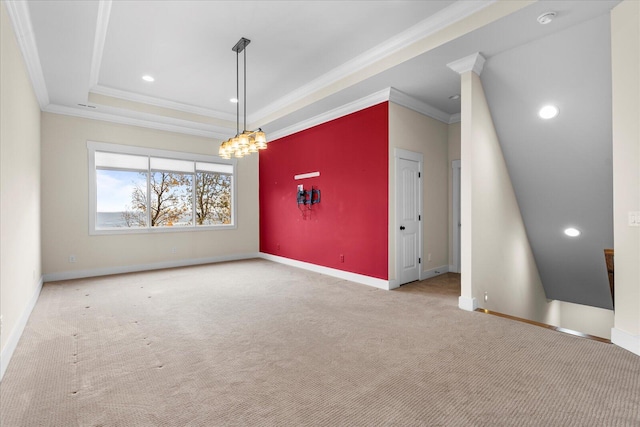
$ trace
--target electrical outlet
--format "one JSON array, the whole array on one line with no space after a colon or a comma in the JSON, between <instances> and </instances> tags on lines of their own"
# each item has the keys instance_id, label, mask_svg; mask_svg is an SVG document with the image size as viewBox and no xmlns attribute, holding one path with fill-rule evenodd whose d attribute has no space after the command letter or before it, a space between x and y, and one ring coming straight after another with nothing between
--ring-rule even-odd
<instances>
[{"instance_id":1,"label":"electrical outlet","mask_svg":"<svg viewBox=\"0 0 640 427\"><path fill-rule=\"evenodd\" d=\"M628 224L629 226L633 226L640 227L640 211L629 211L628 214Z\"/></svg>"},{"instance_id":2,"label":"electrical outlet","mask_svg":"<svg viewBox=\"0 0 640 427\"><path fill-rule=\"evenodd\" d=\"M429 253L427 259L429 262L432 260L431 253Z\"/></svg>"},{"instance_id":3,"label":"electrical outlet","mask_svg":"<svg viewBox=\"0 0 640 427\"><path fill-rule=\"evenodd\" d=\"M75 263L76 261L76 256L74 255L69 255L68 262L71 263Z\"/></svg>"},{"instance_id":4,"label":"electrical outlet","mask_svg":"<svg viewBox=\"0 0 640 427\"><path fill-rule=\"evenodd\" d=\"M340 262L343 263L344 263L344 256L342 253L340 256Z\"/></svg>"},{"instance_id":5,"label":"electrical outlet","mask_svg":"<svg viewBox=\"0 0 640 427\"><path fill-rule=\"evenodd\" d=\"M177 248L175 247L171 247L171 250L170 250L172 254L176 254L177 252Z\"/></svg>"},{"instance_id":6,"label":"electrical outlet","mask_svg":"<svg viewBox=\"0 0 640 427\"><path fill-rule=\"evenodd\" d=\"M279 243L277 245L277 250L280 251L281 249L281 247Z\"/></svg>"}]
</instances>

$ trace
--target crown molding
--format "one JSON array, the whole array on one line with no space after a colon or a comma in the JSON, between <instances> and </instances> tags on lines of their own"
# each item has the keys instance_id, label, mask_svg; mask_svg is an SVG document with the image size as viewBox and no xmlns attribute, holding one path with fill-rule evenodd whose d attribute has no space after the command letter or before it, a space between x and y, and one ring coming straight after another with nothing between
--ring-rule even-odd
<instances>
[{"instance_id":1,"label":"crown molding","mask_svg":"<svg viewBox=\"0 0 640 427\"><path fill-rule=\"evenodd\" d=\"M461 114L459 113L455 113L457 114L452 114L449 119L448 124L452 124L456 123L461 122Z\"/></svg>"},{"instance_id":2,"label":"crown molding","mask_svg":"<svg viewBox=\"0 0 640 427\"><path fill-rule=\"evenodd\" d=\"M153 97L136 93L99 85L91 87L90 92L98 94L126 100L184 112L229 121L236 122L236 117L235 115L195 106Z\"/></svg>"},{"instance_id":3,"label":"crown molding","mask_svg":"<svg viewBox=\"0 0 640 427\"><path fill-rule=\"evenodd\" d=\"M410 96L394 88L390 88L390 96L389 101L390 101L440 121L448 124L450 121L451 115L430 105Z\"/></svg>"},{"instance_id":4,"label":"crown molding","mask_svg":"<svg viewBox=\"0 0 640 427\"><path fill-rule=\"evenodd\" d=\"M53 104L48 104L42 111L53 113L141 127L223 140L227 139L236 130L228 128L190 121L101 105L96 109L79 108ZM269 140L275 140L290 135L384 102L389 101L448 124L454 123L460 120L460 114L451 115L395 89L390 87L371 94L295 124L284 128L269 132Z\"/></svg>"},{"instance_id":5,"label":"crown molding","mask_svg":"<svg viewBox=\"0 0 640 427\"><path fill-rule=\"evenodd\" d=\"M157 116L144 113L133 112L112 108L108 108L109 111L103 111L91 109L77 108L53 104L49 104L42 110L46 112L103 121L112 123L130 125L159 130L204 137L220 140L226 139L235 130L230 131L225 128L220 127L164 117L159 121Z\"/></svg>"},{"instance_id":6,"label":"crown molding","mask_svg":"<svg viewBox=\"0 0 640 427\"><path fill-rule=\"evenodd\" d=\"M304 85L249 116L249 122L255 123L288 106L305 98L310 94L321 90L348 76L353 74L401 50L412 44L441 30L495 3L498 0L485 0L483 1L458 1L444 9L395 36L330 71L309 83Z\"/></svg>"},{"instance_id":7,"label":"crown molding","mask_svg":"<svg viewBox=\"0 0 640 427\"><path fill-rule=\"evenodd\" d=\"M295 124L273 132L269 132L269 139L272 141L310 128L317 125L333 120L389 100L389 96L391 88L387 88L367 96L341 106L316 116L301 121Z\"/></svg>"},{"instance_id":8,"label":"crown molding","mask_svg":"<svg viewBox=\"0 0 640 427\"><path fill-rule=\"evenodd\" d=\"M49 97L41 65L37 46L28 8L28 2L24 1L10 0L4 0L9 17L12 23L18 44L23 56L36 98L41 109L50 103Z\"/></svg>"},{"instance_id":9,"label":"crown molding","mask_svg":"<svg viewBox=\"0 0 640 427\"><path fill-rule=\"evenodd\" d=\"M109 21L112 3L112 0L100 0L98 10L96 28L92 58L89 85L89 87L93 87L97 85L99 80L99 76Z\"/></svg>"},{"instance_id":10,"label":"crown molding","mask_svg":"<svg viewBox=\"0 0 640 427\"><path fill-rule=\"evenodd\" d=\"M457 117L459 122L459 114L450 115L428 104L418 100L394 88L389 87L321 114L299 122L293 125L269 133L270 140L274 140L305 130L312 127L344 116L381 103L387 101L400 105L445 123L449 124L454 123Z\"/></svg>"},{"instance_id":11,"label":"crown molding","mask_svg":"<svg viewBox=\"0 0 640 427\"><path fill-rule=\"evenodd\" d=\"M470 71L474 71L479 77L482 72L486 59L478 52L473 54L455 61L448 63L447 67L460 74Z\"/></svg>"}]
</instances>

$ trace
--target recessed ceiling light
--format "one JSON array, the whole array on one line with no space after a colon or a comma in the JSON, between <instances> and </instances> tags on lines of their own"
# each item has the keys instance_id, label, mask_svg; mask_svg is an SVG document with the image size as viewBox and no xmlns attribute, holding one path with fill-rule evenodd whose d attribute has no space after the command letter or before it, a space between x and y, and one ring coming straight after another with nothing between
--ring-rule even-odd
<instances>
[{"instance_id":1,"label":"recessed ceiling light","mask_svg":"<svg viewBox=\"0 0 640 427\"><path fill-rule=\"evenodd\" d=\"M555 18L556 14L556 12L550 11L542 14L537 18L537 22L543 25L549 24Z\"/></svg>"},{"instance_id":2,"label":"recessed ceiling light","mask_svg":"<svg viewBox=\"0 0 640 427\"><path fill-rule=\"evenodd\" d=\"M448 98L451 100L456 100L460 99L460 94L456 94L451 96Z\"/></svg>"},{"instance_id":3,"label":"recessed ceiling light","mask_svg":"<svg viewBox=\"0 0 640 427\"><path fill-rule=\"evenodd\" d=\"M238 99L234 97L235 98L231 98L230 101L230 102L234 103L238 103Z\"/></svg>"},{"instance_id":4,"label":"recessed ceiling light","mask_svg":"<svg viewBox=\"0 0 640 427\"><path fill-rule=\"evenodd\" d=\"M539 116L543 119L550 119L555 117L558 115L559 111L558 107L554 105L546 105L539 110Z\"/></svg>"},{"instance_id":5,"label":"recessed ceiling light","mask_svg":"<svg viewBox=\"0 0 640 427\"><path fill-rule=\"evenodd\" d=\"M153 77L150 75L146 75L142 76L142 78L144 81L150 82L154 82L155 81L154 77Z\"/></svg>"},{"instance_id":6,"label":"recessed ceiling light","mask_svg":"<svg viewBox=\"0 0 640 427\"><path fill-rule=\"evenodd\" d=\"M569 236L570 237L576 237L580 235L581 233L578 229L571 227L568 228L564 230L565 235Z\"/></svg>"}]
</instances>

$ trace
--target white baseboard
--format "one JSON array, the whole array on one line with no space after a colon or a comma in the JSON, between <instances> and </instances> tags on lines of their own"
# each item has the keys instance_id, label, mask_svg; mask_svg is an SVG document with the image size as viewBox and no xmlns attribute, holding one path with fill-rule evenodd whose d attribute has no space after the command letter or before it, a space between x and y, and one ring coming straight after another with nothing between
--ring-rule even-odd
<instances>
[{"instance_id":1,"label":"white baseboard","mask_svg":"<svg viewBox=\"0 0 640 427\"><path fill-rule=\"evenodd\" d=\"M459 299L459 304L458 304L460 309L468 311L475 311L478 307L477 300L474 298L470 298L462 296L460 296Z\"/></svg>"},{"instance_id":2,"label":"white baseboard","mask_svg":"<svg viewBox=\"0 0 640 427\"><path fill-rule=\"evenodd\" d=\"M423 280L431 278L439 275L444 274L449 272L449 268L448 264L443 266L437 267L429 270L423 271L420 274L420 280Z\"/></svg>"},{"instance_id":3,"label":"white baseboard","mask_svg":"<svg viewBox=\"0 0 640 427\"><path fill-rule=\"evenodd\" d=\"M264 253L261 252L259 256L264 259L299 268L323 274L358 283L363 284L385 290L390 290L390 283L389 281L359 274L335 269L300 261Z\"/></svg>"},{"instance_id":4,"label":"white baseboard","mask_svg":"<svg viewBox=\"0 0 640 427\"><path fill-rule=\"evenodd\" d=\"M633 335L621 330L616 328L611 328L611 342L616 345L629 351L635 354L640 356L640 335Z\"/></svg>"},{"instance_id":5,"label":"white baseboard","mask_svg":"<svg viewBox=\"0 0 640 427\"><path fill-rule=\"evenodd\" d=\"M120 266L86 270L79 270L46 274L44 276L44 282L49 282L127 273L206 264L229 261L233 261L256 258L260 258L296 267L367 285L386 290L389 290L389 282L385 280L321 266L264 253L248 253L196 259L187 259L148 264L142 264L127 266Z\"/></svg>"},{"instance_id":6,"label":"white baseboard","mask_svg":"<svg viewBox=\"0 0 640 427\"><path fill-rule=\"evenodd\" d=\"M232 261L256 258L260 258L259 253L249 253L247 254L238 254L204 258L175 260L161 262L157 263L110 267L87 270L79 270L46 274L44 276L44 282L48 282L109 275L145 271L206 264L221 262Z\"/></svg>"},{"instance_id":7,"label":"white baseboard","mask_svg":"<svg viewBox=\"0 0 640 427\"><path fill-rule=\"evenodd\" d=\"M39 297L44 281L42 277L41 277L34 292L20 316L16 324L10 332L9 337L4 348L0 353L0 381L1 381L7 368L28 321L31 313Z\"/></svg>"}]
</instances>

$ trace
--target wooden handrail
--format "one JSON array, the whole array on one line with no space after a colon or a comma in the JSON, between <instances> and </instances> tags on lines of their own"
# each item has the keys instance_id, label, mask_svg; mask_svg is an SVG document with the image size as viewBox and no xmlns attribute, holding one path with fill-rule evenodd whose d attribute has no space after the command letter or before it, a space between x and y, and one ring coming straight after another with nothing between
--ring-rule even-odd
<instances>
[{"instance_id":1,"label":"wooden handrail","mask_svg":"<svg viewBox=\"0 0 640 427\"><path fill-rule=\"evenodd\" d=\"M604 252L609 281L610 289L611 294L613 303L615 306L614 289L614 249L604 249Z\"/></svg>"}]
</instances>

